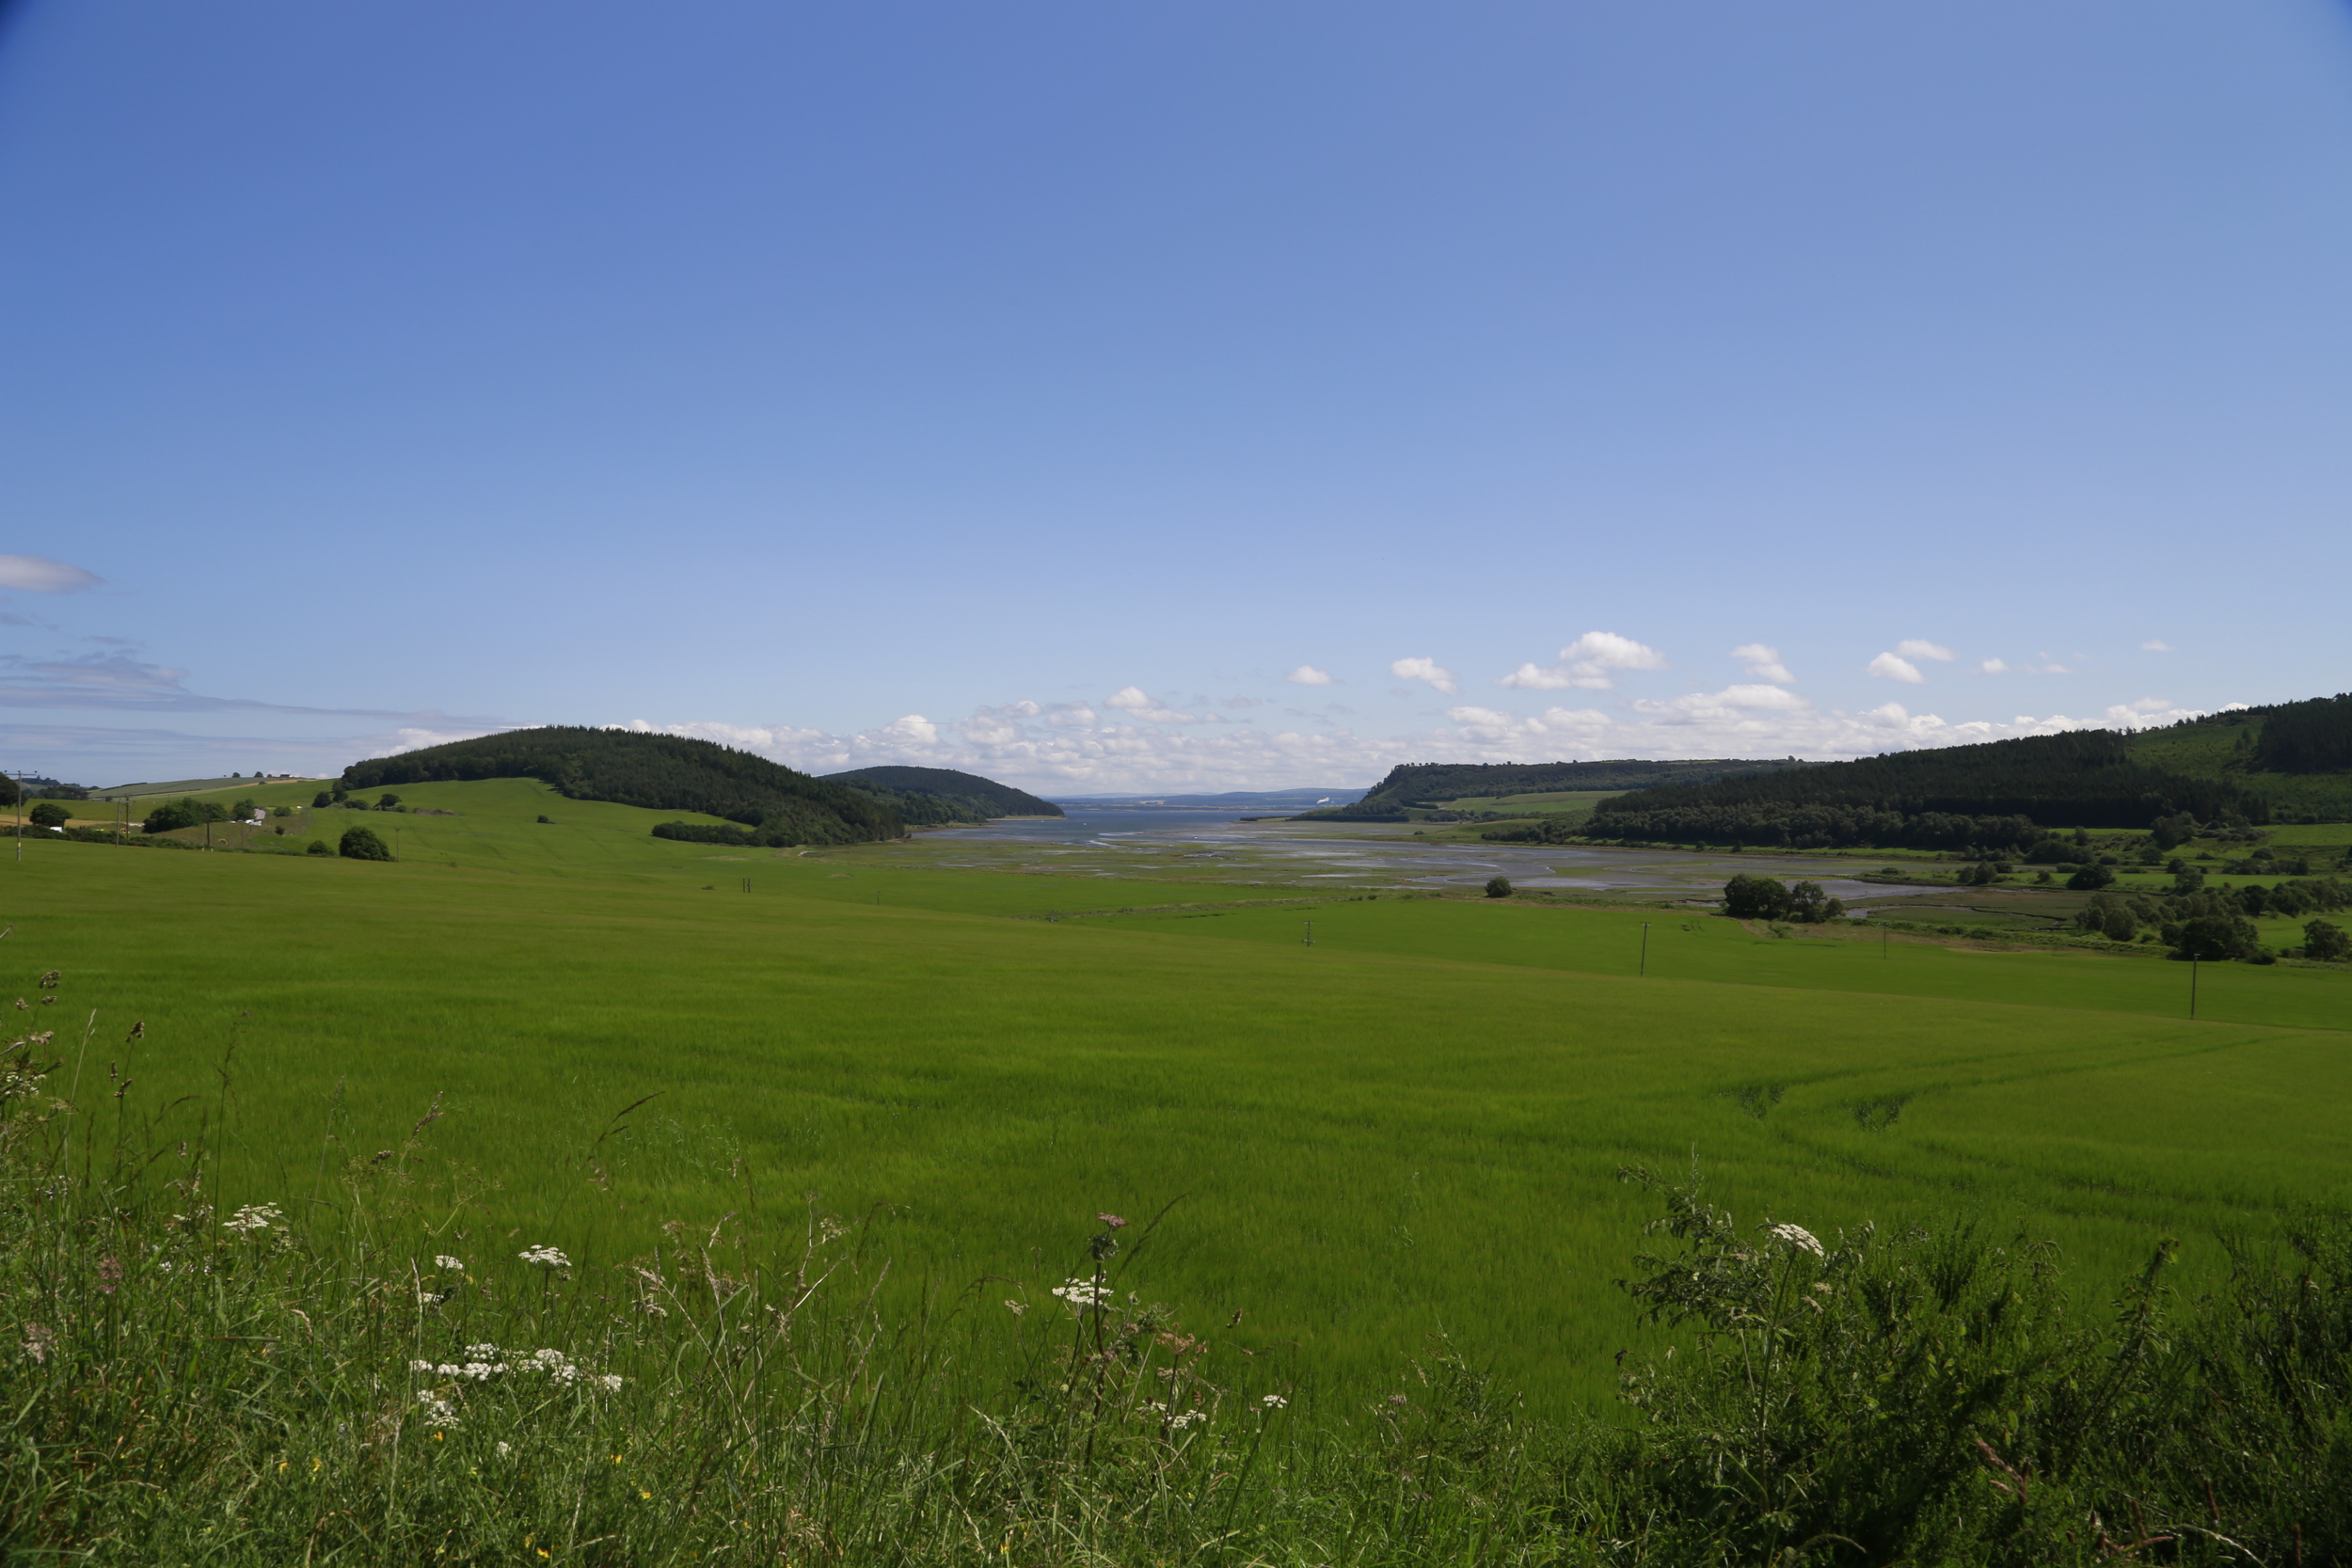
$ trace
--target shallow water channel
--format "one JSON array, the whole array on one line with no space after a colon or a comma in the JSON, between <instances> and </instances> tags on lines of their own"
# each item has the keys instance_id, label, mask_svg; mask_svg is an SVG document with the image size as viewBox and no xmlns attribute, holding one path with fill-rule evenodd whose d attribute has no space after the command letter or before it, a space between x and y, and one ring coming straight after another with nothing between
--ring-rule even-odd
<instances>
[{"instance_id":1,"label":"shallow water channel","mask_svg":"<svg viewBox=\"0 0 2352 1568\"><path fill-rule=\"evenodd\" d=\"M1086 865L1099 874L1139 877L1162 874L1204 880L1227 873L1234 880L1284 882L1300 886L1476 887L1500 875L1519 888L1583 890L1633 897L1716 895L1726 879L1742 871L1817 882L1839 898L1900 898L1939 889L1857 881L1851 859L1629 848L1430 842L1416 839L1410 828L1361 823L1304 823L1282 819L1248 821L1231 812L1164 809L1072 809L1069 817L1007 820L932 840L946 847L982 850L988 862L1029 861L1025 869L1082 869L1072 861L1099 863L1108 850L1117 869Z\"/></svg>"}]
</instances>

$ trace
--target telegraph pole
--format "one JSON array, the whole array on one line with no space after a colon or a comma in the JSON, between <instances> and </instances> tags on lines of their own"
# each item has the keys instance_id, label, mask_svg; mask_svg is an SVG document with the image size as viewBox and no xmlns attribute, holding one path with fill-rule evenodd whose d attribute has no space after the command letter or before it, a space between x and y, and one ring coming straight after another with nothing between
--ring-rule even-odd
<instances>
[{"instance_id":1,"label":"telegraph pole","mask_svg":"<svg viewBox=\"0 0 2352 1568\"><path fill-rule=\"evenodd\" d=\"M1636 977L1645 977L1646 966L1646 949L1650 927L1650 923L1645 922L1642 926L1642 936L1640 964Z\"/></svg>"},{"instance_id":2,"label":"telegraph pole","mask_svg":"<svg viewBox=\"0 0 2352 1568\"><path fill-rule=\"evenodd\" d=\"M2198 994L2199 957L2192 951L2191 959L2191 971L2192 980L2189 1008L2189 1018L2193 1021L2197 1015Z\"/></svg>"}]
</instances>

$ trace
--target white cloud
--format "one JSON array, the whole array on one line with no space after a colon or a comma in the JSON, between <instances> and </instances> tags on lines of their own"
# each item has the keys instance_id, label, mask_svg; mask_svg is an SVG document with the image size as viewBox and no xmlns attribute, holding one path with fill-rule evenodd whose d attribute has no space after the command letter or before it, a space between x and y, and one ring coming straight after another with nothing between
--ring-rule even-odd
<instances>
[{"instance_id":1,"label":"white cloud","mask_svg":"<svg viewBox=\"0 0 2352 1568\"><path fill-rule=\"evenodd\" d=\"M1406 657L1392 661L1390 672L1396 679L1424 681L1441 693L1452 695L1458 693L1458 686L1453 673L1437 664L1432 657Z\"/></svg>"},{"instance_id":2,"label":"white cloud","mask_svg":"<svg viewBox=\"0 0 2352 1568\"><path fill-rule=\"evenodd\" d=\"M2168 643L2160 640L2152 640L2141 643L2142 651L2164 652L2175 651Z\"/></svg>"},{"instance_id":3,"label":"white cloud","mask_svg":"<svg viewBox=\"0 0 2352 1568\"><path fill-rule=\"evenodd\" d=\"M1200 715L1183 712L1169 708L1131 684L1104 699L1104 706L1119 710L1142 722L1184 724L1228 723L1232 721L1219 715Z\"/></svg>"},{"instance_id":4,"label":"white cloud","mask_svg":"<svg viewBox=\"0 0 2352 1568\"><path fill-rule=\"evenodd\" d=\"M8 554L0 556L0 588L40 593L71 592L97 585L103 579L81 568L42 557Z\"/></svg>"},{"instance_id":5,"label":"white cloud","mask_svg":"<svg viewBox=\"0 0 2352 1568\"><path fill-rule=\"evenodd\" d=\"M1665 657L1651 647L1612 632L1589 631L1560 652L1560 663L1544 669L1530 662L1497 679L1498 686L1529 689L1609 689L1614 685L1610 672L1669 669Z\"/></svg>"},{"instance_id":6,"label":"white cloud","mask_svg":"<svg viewBox=\"0 0 2352 1568\"><path fill-rule=\"evenodd\" d=\"M1327 672L1309 664L1303 664L1282 678L1288 683L1314 687L1327 686L1335 684L1334 678Z\"/></svg>"},{"instance_id":7,"label":"white cloud","mask_svg":"<svg viewBox=\"0 0 2352 1568\"><path fill-rule=\"evenodd\" d=\"M1896 652L1907 658L1923 658L1946 662L1952 661L1956 657L1952 650L1933 642L1916 639L1907 639L1899 643Z\"/></svg>"},{"instance_id":8,"label":"white cloud","mask_svg":"<svg viewBox=\"0 0 2352 1568\"><path fill-rule=\"evenodd\" d=\"M1925 678L1914 664L1893 653L1883 652L1874 657L1866 668L1869 675L1889 678L1912 684L1921 684Z\"/></svg>"},{"instance_id":9,"label":"white cloud","mask_svg":"<svg viewBox=\"0 0 2352 1568\"><path fill-rule=\"evenodd\" d=\"M1744 663L1749 674L1756 679L1779 684L1793 684L1796 678L1782 661L1780 654L1772 647L1758 642L1733 649L1730 657Z\"/></svg>"},{"instance_id":10,"label":"white cloud","mask_svg":"<svg viewBox=\"0 0 2352 1568\"><path fill-rule=\"evenodd\" d=\"M1989 673L2000 673L2009 672L2014 668L1997 657L1983 660L1980 667L1983 672Z\"/></svg>"},{"instance_id":11,"label":"white cloud","mask_svg":"<svg viewBox=\"0 0 2352 1568\"><path fill-rule=\"evenodd\" d=\"M2020 715L2010 721L1952 721L1891 702L1864 711L1823 710L1777 685L1759 683L1625 705L1619 711L1553 706L1528 717L1473 705L1450 707L1439 726L1413 734L1373 736L1336 727L1327 714L1287 731L1163 723L1128 705L1099 715L1083 705L1015 704L983 708L961 721L907 719L851 736L787 726L745 726L710 722L629 726L689 735L753 751L819 774L888 762L964 769L1045 793L1189 788L1239 789L1371 784L1397 763L1439 759L1467 762L1798 755L1824 760L2106 726L2151 727L2192 715L2153 696L2118 705L2097 717ZM449 737L429 725L419 725L416 745Z\"/></svg>"}]
</instances>

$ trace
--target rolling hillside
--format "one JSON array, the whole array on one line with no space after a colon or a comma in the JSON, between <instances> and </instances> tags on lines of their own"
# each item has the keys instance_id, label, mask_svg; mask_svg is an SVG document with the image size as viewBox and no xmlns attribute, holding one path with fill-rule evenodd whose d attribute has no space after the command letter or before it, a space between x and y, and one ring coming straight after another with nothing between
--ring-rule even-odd
<instances>
[{"instance_id":1,"label":"rolling hillside","mask_svg":"<svg viewBox=\"0 0 2352 1568\"><path fill-rule=\"evenodd\" d=\"M975 774L949 769L898 766L878 766L822 776L820 782L882 792L900 798L902 816L908 806L924 801L936 802L939 810L961 810L981 819L1009 816L1063 816L1061 808L1034 795ZM953 816L942 820L967 820L969 816Z\"/></svg>"},{"instance_id":2,"label":"rolling hillside","mask_svg":"<svg viewBox=\"0 0 2352 1568\"><path fill-rule=\"evenodd\" d=\"M829 784L748 752L679 736L580 726L550 726L488 736L354 764L342 775L342 786L355 793L406 784L527 777L548 784L565 797L654 809L704 813L755 831L698 828L676 838L725 833L727 842L815 843L869 842L901 836L907 821L895 794Z\"/></svg>"}]
</instances>

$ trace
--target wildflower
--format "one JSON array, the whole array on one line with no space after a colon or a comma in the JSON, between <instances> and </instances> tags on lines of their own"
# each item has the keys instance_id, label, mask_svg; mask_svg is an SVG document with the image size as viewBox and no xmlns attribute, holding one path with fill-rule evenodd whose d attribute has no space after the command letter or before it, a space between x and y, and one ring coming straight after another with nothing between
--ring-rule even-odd
<instances>
[{"instance_id":1,"label":"wildflower","mask_svg":"<svg viewBox=\"0 0 2352 1568\"><path fill-rule=\"evenodd\" d=\"M1269 1393L1263 1396L1261 1402L1263 1406L1268 1409L1279 1409L1286 1407L1288 1402L1287 1399L1278 1394Z\"/></svg>"},{"instance_id":2,"label":"wildflower","mask_svg":"<svg viewBox=\"0 0 2352 1568\"><path fill-rule=\"evenodd\" d=\"M1122 1228L1129 1222L1122 1217L1110 1212L1101 1212L1097 1217L1099 1222L1113 1229Z\"/></svg>"},{"instance_id":3,"label":"wildflower","mask_svg":"<svg viewBox=\"0 0 2352 1568\"><path fill-rule=\"evenodd\" d=\"M1012 1298L1006 1298L1004 1305L1016 1316L1024 1315L1028 1308L1026 1304Z\"/></svg>"},{"instance_id":4,"label":"wildflower","mask_svg":"<svg viewBox=\"0 0 2352 1568\"><path fill-rule=\"evenodd\" d=\"M598 1375L594 1381L605 1392L618 1392L624 1385L624 1378L618 1374L607 1374Z\"/></svg>"},{"instance_id":5,"label":"wildflower","mask_svg":"<svg viewBox=\"0 0 2352 1568\"><path fill-rule=\"evenodd\" d=\"M1180 1412L1168 1418L1168 1424L1171 1430L1181 1432L1190 1425L1207 1421L1208 1414L1203 1411Z\"/></svg>"},{"instance_id":6,"label":"wildflower","mask_svg":"<svg viewBox=\"0 0 2352 1568\"><path fill-rule=\"evenodd\" d=\"M462 1271L465 1266L463 1260L453 1256L444 1254L435 1256L436 1268L446 1270Z\"/></svg>"},{"instance_id":7,"label":"wildflower","mask_svg":"<svg viewBox=\"0 0 2352 1568\"><path fill-rule=\"evenodd\" d=\"M568 1257L555 1246L542 1244L531 1247L518 1254L521 1260L532 1266L553 1269L568 1269L571 1265Z\"/></svg>"},{"instance_id":8,"label":"wildflower","mask_svg":"<svg viewBox=\"0 0 2352 1568\"><path fill-rule=\"evenodd\" d=\"M123 1276L123 1266L119 1258L110 1255L102 1259L99 1265L100 1286L102 1293L113 1294L119 1287Z\"/></svg>"},{"instance_id":9,"label":"wildflower","mask_svg":"<svg viewBox=\"0 0 2352 1568\"><path fill-rule=\"evenodd\" d=\"M282 1222L283 1216L278 1206L271 1204L243 1206L230 1218L222 1223L225 1227L244 1236L275 1227Z\"/></svg>"},{"instance_id":10,"label":"wildflower","mask_svg":"<svg viewBox=\"0 0 2352 1568\"><path fill-rule=\"evenodd\" d=\"M413 1359L408 1364L409 1371L414 1372L432 1372L435 1365L428 1360Z\"/></svg>"},{"instance_id":11,"label":"wildflower","mask_svg":"<svg viewBox=\"0 0 2352 1568\"><path fill-rule=\"evenodd\" d=\"M56 1343L55 1331L37 1322L28 1322L24 1325L24 1350L39 1364L44 1364Z\"/></svg>"},{"instance_id":12,"label":"wildflower","mask_svg":"<svg viewBox=\"0 0 2352 1568\"><path fill-rule=\"evenodd\" d=\"M469 1359L485 1360L497 1357L501 1353L496 1343L483 1342L467 1345L464 1353Z\"/></svg>"},{"instance_id":13,"label":"wildflower","mask_svg":"<svg viewBox=\"0 0 2352 1568\"><path fill-rule=\"evenodd\" d=\"M1768 1231L1773 1238L1794 1248L1809 1252L1817 1257L1825 1256L1824 1247L1814 1235L1803 1227L1793 1224L1784 1223L1772 1226Z\"/></svg>"},{"instance_id":14,"label":"wildflower","mask_svg":"<svg viewBox=\"0 0 2352 1568\"><path fill-rule=\"evenodd\" d=\"M502 1458L508 1456L512 1450L512 1445L508 1442L501 1440L496 1446L496 1451L498 1456Z\"/></svg>"},{"instance_id":15,"label":"wildflower","mask_svg":"<svg viewBox=\"0 0 2352 1568\"><path fill-rule=\"evenodd\" d=\"M429 1426L443 1428L454 1427L460 1424L453 1402L432 1390L421 1390L418 1398L422 1408L422 1418Z\"/></svg>"},{"instance_id":16,"label":"wildflower","mask_svg":"<svg viewBox=\"0 0 2352 1568\"><path fill-rule=\"evenodd\" d=\"M1114 1295L1107 1288L1087 1279L1072 1278L1063 1285L1052 1289L1051 1293L1064 1300L1076 1312L1097 1307Z\"/></svg>"}]
</instances>

